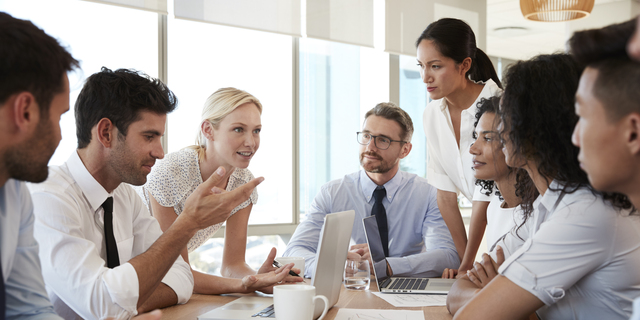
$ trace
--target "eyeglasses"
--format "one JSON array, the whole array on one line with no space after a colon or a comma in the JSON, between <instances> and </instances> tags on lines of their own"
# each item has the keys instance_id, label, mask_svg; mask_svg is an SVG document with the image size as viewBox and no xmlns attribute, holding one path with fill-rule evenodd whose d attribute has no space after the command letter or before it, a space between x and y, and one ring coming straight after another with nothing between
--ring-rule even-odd
<instances>
[{"instance_id":1,"label":"eyeglasses","mask_svg":"<svg viewBox=\"0 0 640 320\"><path fill-rule=\"evenodd\" d=\"M357 132L357 140L359 144L364 145L368 145L373 139L375 147L381 150L385 150L389 148L392 142L407 143L406 141L397 140L393 140L383 136L376 136L366 132Z\"/></svg>"}]
</instances>

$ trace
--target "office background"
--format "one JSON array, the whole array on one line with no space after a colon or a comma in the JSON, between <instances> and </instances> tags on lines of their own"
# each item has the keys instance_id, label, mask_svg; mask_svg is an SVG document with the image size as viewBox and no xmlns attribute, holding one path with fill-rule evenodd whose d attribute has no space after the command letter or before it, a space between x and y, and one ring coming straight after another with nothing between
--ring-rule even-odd
<instances>
[{"instance_id":1,"label":"office background","mask_svg":"<svg viewBox=\"0 0 640 320\"><path fill-rule=\"evenodd\" d=\"M518 0L150 0L81 1L77 0L0 0L0 10L19 18L28 19L59 40L81 63L82 69L70 75L72 107L85 79L105 66L112 69L133 68L164 80L179 98L178 109L168 116L164 144L166 152L173 152L194 143L199 127L201 109L206 98L220 87L236 87L254 94L263 104L261 144L249 168L255 175L267 178L258 188L259 200L252 210L247 243L247 263L258 269L272 245L281 253L298 223L304 219L307 209L322 184L359 169L357 134L365 112L380 102L391 101L397 103L411 115L415 128L411 155L401 162L402 169L425 177L428 152L422 126L422 112L429 99L415 62L415 40L429 23L442 17L456 17L467 21L476 33L478 46L489 54L499 74L512 62L539 54L564 50L564 42L576 30L598 27L627 20L640 13L638 0L597 0L591 16L578 21L549 23L525 21L520 12ZM219 274L223 244L223 230L190 255L191 262L202 271ZM62 164L76 147L73 107L61 120L63 138L49 165Z\"/></svg>"}]
</instances>

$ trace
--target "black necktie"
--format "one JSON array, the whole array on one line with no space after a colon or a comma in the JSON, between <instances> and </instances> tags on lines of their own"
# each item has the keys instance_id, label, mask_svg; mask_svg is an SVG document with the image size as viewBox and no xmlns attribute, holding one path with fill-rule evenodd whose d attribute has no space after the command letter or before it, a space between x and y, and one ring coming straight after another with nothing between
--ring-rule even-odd
<instances>
[{"instance_id":1,"label":"black necktie","mask_svg":"<svg viewBox=\"0 0 640 320\"><path fill-rule=\"evenodd\" d=\"M387 220L386 211L381 201L386 197L386 189L383 187L379 187L374 190L374 197L375 201L372 210L371 215L376 217L376 219L380 235L385 257L389 257L388 248L388 227Z\"/></svg>"},{"instance_id":2,"label":"black necktie","mask_svg":"<svg viewBox=\"0 0 640 320\"><path fill-rule=\"evenodd\" d=\"M112 215L113 211L113 197L108 197L102 205L104 212L104 228L106 248L107 264L108 268L113 268L119 266L119 259L117 247L113 231Z\"/></svg>"},{"instance_id":3,"label":"black necktie","mask_svg":"<svg viewBox=\"0 0 640 320\"><path fill-rule=\"evenodd\" d=\"M6 300L6 294L4 280L1 264L0 265L0 320L4 320L5 319L6 307L6 303L5 298Z\"/></svg>"}]
</instances>

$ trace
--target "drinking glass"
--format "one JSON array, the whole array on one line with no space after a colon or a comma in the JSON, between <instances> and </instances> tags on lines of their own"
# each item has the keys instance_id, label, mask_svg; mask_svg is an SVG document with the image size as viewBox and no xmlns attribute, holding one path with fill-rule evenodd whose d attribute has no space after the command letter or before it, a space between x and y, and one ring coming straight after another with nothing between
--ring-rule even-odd
<instances>
[{"instance_id":1,"label":"drinking glass","mask_svg":"<svg viewBox=\"0 0 640 320\"><path fill-rule=\"evenodd\" d=\"M368 260L357 261L353 260L347 259L345 263L344 280L344 284L346 289L351 290L368 290L370 283L370 268Z\"/></svg>"}]
</instances>

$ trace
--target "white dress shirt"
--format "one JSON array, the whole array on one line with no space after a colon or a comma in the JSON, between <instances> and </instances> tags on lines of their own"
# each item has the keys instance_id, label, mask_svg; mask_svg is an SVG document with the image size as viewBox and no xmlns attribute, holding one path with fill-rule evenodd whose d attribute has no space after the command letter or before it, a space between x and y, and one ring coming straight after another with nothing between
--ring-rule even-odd
<instances>
[{"instance_id":1,"label":"white dress shirt","mask_svg":"<svg viewBox=\"0 0 640 320\"><path fill-rule=\"evenodd\" d=\"M142 200L128 184L120 184L110 195L89 173L75 151L64 165L50 167L48 179L43 184L30 184L36 216L35 236L40 245L40 257L47 290L57 313L66 319L103 319L107 317L127 319L137 314L136 307L139 295L139 285L136 270L128 261L147 250L162 233L159 224L149 213ZM193 278L189 265L179 256L162 281L176 292L178 303L186 303L193 292ZM112 269L107 268L105 263L106 253L104 235L102 204L108 196L113 196L113 227L121 265Z\"/></svg>"},{"instance_id":2,"label":"white dress shirt","mask_svg":"<svg viewBox=\"0 0 640 320\"><path fill-rule=\"evenodd\" d=\"M436 189L427 183L427 180L416 175L399 170L394 177L385 184L386 196L382 201L386 211L388 225L389 255L386 259L395 276L424 277L439 277L444 269L448 267L458 268L460 262L452 238L437 206ZM296 256L305 258L305 275L311 278L316 266L316 254L322 227L327 214L349 210L355 210L355 218L351 238L354 244L367 244L362 219L370 216L375 201L373 193L377 186L368 176L364 169L324 184L315 198L305 220L297 228L288 244L283 256Z\"/></svg>"},{"instance_id":3,"label":"white dress shirt","mask_svg":"<svg viewBox=\"0 0 640 320\"><path fill-rule=\"evenodd\" d=\"M513 254L499 267L499 272L517 285L539 298L545 305L536 312L543 319L630 319L633 299L640 296L640 225L640 216L630 215L628 211L619 211L587 189L579 189L573 193L563 195L559 190L562 186L554 180L547 191L534 202L534 211L519 234L526 240L519 248L512 248L510 244L513 233L508 234L503 245Z\"/></svg>"},{"instance_id":4,"label":"white dress shirt","mask_svg":"<svg viewBox=\"0 0 640 320\"><path fill-rule=\"evenodd\" d=\"M475 117L478 102L483 98L488 98L497 94L502 91L491 78L485 84L483 89L474 103L461 113L460 130L460 147L458 148L448 106L444 98L430 102L425 109L423 115L423 125L427 141L428 151L427 178L430 184L440 190L461 193L469 200L490 201L490 197L480 193L480 187L475 185L474 171L472 167L472 156L469 152L469 148L474 141L473 136Z\"/></svg>"}]
</instances>

